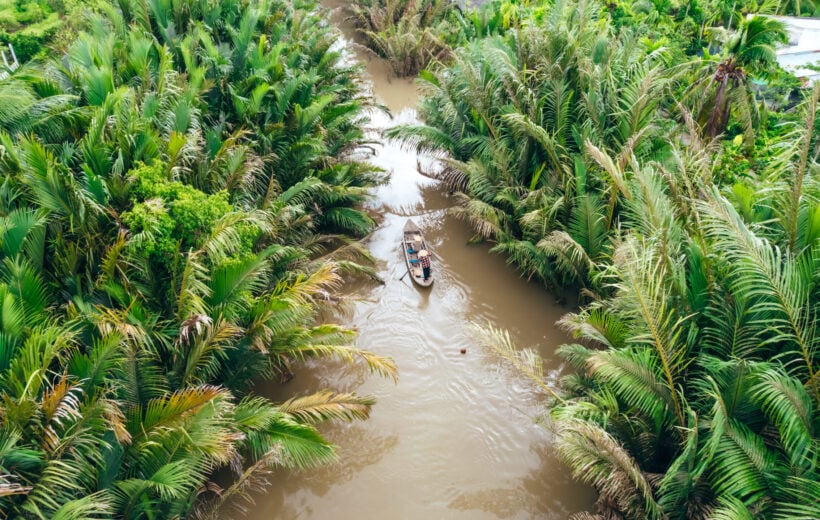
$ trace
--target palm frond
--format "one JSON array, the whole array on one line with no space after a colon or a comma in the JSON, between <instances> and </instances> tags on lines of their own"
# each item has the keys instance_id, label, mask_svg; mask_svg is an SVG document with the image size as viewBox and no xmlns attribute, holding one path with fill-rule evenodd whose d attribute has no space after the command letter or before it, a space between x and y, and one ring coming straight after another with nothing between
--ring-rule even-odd
<instances>
[{"instance_id":1,"label":"palm frond","mask_svg":"<svg viewBox=\"0 0 820 520\"><path fill-rule=\"evenodd\" d=\"M783 487L784 501L775 504L775 513L774 518L781 520L791 519L796 520L808 520L816 518L820 515L820 505L816 499L820 491L820 483L814 478L789 477L786 481Z\"/></svg>"},{"instance_id":2,"label":"palm frond","mask_svg":"<svg viewBox=\"0 0 820 520\"><path fill-rule=\"evenodd\" d=\"M810 270L799 261L790 261L780 250L755 234L743 221L731 205L720 195L713 193L712 200L700 204L704 214L703 221L709 236L715 240L717 250L724 254L732 274L731 281L732 289L751 303L751 311L757 314L760 325L772 331L771 342L777 341L790 347L784 350L783 356L788 356L787 365L791 373L802 374L806 381L813 381L816 371L816 352L819 342L816 325L819 318L815 306L809 304L811 281ZM820 402L820 387L815 380L811 389L816 401Z\"/></svg>"},{"instance_id":3,"label":"palm frond","mask_svg":"<svg viewBox=\"0 0 820 520\"><path fill-rule=\"evenodd\" d=\"M753 520L755 517L742 501L736 498L729 496L724 496L719 499L719 506L712 511L709 516L709 520Z\"/></svg>"},{"instance_id":4,"label":"palm frond","mask_svg":"<svg viewBox=\"0 0 820 520\"><path fill-rule=\"evenodd\" d=\"M684 423L682 406L676 381L686 362L686 352L687 346L682 337L684 317L678 317L670 303L670 296L661 259L656 258L651 248L642 248L636 238L629 238L616 248L613 259L614 266L619 270L622 281L616 284L619 290L618 298L627 312L641 324L641 329L634 331L629 342L652 348L655 352L672 401L672 408L680 425Z\"/></svg>"},{"instance_id":5,"label":"palm frond","mask_svg":"<svg viewBox=\"0 0 820 520\"><path fill-rule=\"evenodd\" d=\"M760 405L766 415L779 429L781 441L793 467L805 471L810 470L813 458L817 456L817 447L815 427L817 416L813 401L803 384L773 366L759 375L759 382L751 390L751 395Z\"/></svg>"},{"instance_id":6,"label":"palm frond","mask_svg":"<svg viewBox=\"0 0 820 520\"><path fill-rule=\"evenodd\" d=\"M622 350L598 352L587 359L587 367L591 375L604 381L628 407L633 408L647 415L659 427L664 426L671 421L670 410L674 413L674 400L669 387L663 376L663 371L660 361L651 349L626 349Z\"/></svg>"},{"instance_id":7,"label":"palm frond","mask_svg":"<svg viewBox=\"0 0 820 520\"><path fill-rule=\"evenodd\" d=\"M67 502L54 512L51 518L55 520L82 520L101 519L108 518L111 513L111 499L108 492L104 490L84 497Z\"/></svg>"},{"instance_id":8,"label":"palm frond","mask_svg":"<svg viewBox=\"0 0 820 520\"><path fill-rule=\"evenodd\" d=\"M280 411L287 414L302 422L310 424L328 420L364 420L368 418L371 408L375 403L375 398L347 393L337 394L326 390L305 396L292 398L277 406Z\"/></svg>"},{"instance_id":9,"label":"palm frond","mask_svg":"<svg viewBox=\"0 0 820 520\"><path fill-rule=\"evenodd\" d=\"M566 420L556 424L556 450L561 460L570 467L575 477L588 484L592 485L608 498L618 504L621 510L632 516L646 518L662 518L662 513L653 495L652 488L644 473L622 445L602 428L593 424L576 420Z\"/></svg>"},{"instance_id":10,"label":"palm frond","mask_svg":"<svg viewBox=\"0 0 820 520\"><path fill-rule=\"evenodd\" d=\"M525 376L539 388L558 401L563 401L562 397L548 384L540 355L532 349L518 349L513 342L508 331L495 328L491 324L481 325L472 322L470 328L482 344L510 364L520 373Z\"/></svg>"},{"instance_id":11,"label":"palm frond","mask_svg":"<svg viewBox=\"0 0 820 520\"><path fill-rule=\"evenodd\" d=\"M199 253L192 251L187 254L177 291L177 306L176 317L181 322L193 315L207 315L207 309L206 298L210 295L211 290L207 283L208 275L208 269L200 262Z\"/></svg>"},{"instance_id":12,"label":"palm frond","mask_svg":"<svg viewBox=\"0 0 820 520\"><path fill-rule=\"evenodd\" d=\"M285 351L287 355L295 357L298 359L304 359L310 356L332 357L354 365L358 361L362 361L372 373L376 373L382 377L390 378L397 382L398 376L397 367L393 359L381 356L352 346L340 345L316 344L305 344L297 346L289 347Z\"/></svg>"},{"instance_id":13,"label":"palm frond","mask_svg":"<svg viewBox=\"0 0 820 520\"><path fill-rule=\"evenodd\" d=\"M580 313L569 313L563 316L557 323L562 329L572 333L573 337L601 344L606 347L619 349L625 347L628 336L628 325L618 316L601 307L596 307Z\"/></svg>"}]
</instances>

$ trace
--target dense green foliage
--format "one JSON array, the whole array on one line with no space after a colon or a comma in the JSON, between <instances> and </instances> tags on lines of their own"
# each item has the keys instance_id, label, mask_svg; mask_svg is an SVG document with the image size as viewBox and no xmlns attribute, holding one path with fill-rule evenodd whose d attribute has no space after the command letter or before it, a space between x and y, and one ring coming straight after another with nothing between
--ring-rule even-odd
<instances>
[{"instance_id":1,"label":"dense green foliage","mask_svg":"<svg viewBox=\"0 0 820 520\"><path fill-rule=\"evenodd\" d=\"M624 213L619 217L621 232L607 240L611 252L597 263L602 295L580 312L566 316L560 324L583 343L563 346L560 353L578 373L563 377L559 393L551 389L551 421L560 457L572 468L575 476L599 489L598 513L605 517L646 518L817 518L818 513L820 398L817 351L820 311L818 292L820 241L818 185L811 172L817 169L818 86L803 108L804 121L794 127L765 176L721 190L715 183L719 166L713 151L698 141L675 150L676 165L665 164L663 177L656 174L660 167L635 159L625 169ZM484 329L488 342L544 385L543 375L499 331Z\"/></svg>"},{"instance_id":2,"label":"dense green foliage","mask_svg":"<svg viewBox=\"0 0 820 520\"><path fill-rule=\"evenodd\" d=\"M402 0L394 2L377 0L348 4L351 17L368 47L377 55L388 60L395 73L400 76L414 75L433 60L446 58L452 45L460 43L459 39L450 33L448 20L453 18L456 12L448 0L425 0L418 2L411 0Z\"/></svg>"},{"instance_id":3,"label":"dense green foliage","mask_svg":"<svg viewBox=\"0 0 820 520\"><path fill-rule=\"evenodd\" d=\"M686 21L634 16L629 22L593 1L527 4L511 28L456 48L450 61L421 74L423 125L396 127L387 136L441 157L440 168L426 173L442 180L461 202L452 211L473 225L477 239L489 241L527 276L557 291L577 291L584 307L561 322L581 343L562 347L561 354L575 371L555 387L544 379L537 354L516 351L506 334L491 327L482 329L488 343L532 378L550 395L550 421L559 455L576 477L598 489L597 518L819 518L820 472L820 175L820 86L799 92L758 91L751 80L782 77L774 62L774 47L785 39L782 25L766 17L742 17L733 10L708 22L727 26L673 35ZM691 56L691 40L711 32L712 52Z\"/></svg>"},{"instance_id":4,"label":"dense green foliage","mask_svg":"<svg viewBox=\"0 0 820 520\"><path fill-rule=\"evenodd\" d=\"M0 516L15 518L179 518L193 513L205 517L252 482L267 466L304 466L331 460L335 449L313 427L318 420L366 418L372 398L326 391L277 404L249 393L255 379L289 376L291 362L321 355L362 362L373 372L395 377L393 361L350 347L353 331L317 320L344 272L368 275L367 254L344 236L368 233L373 221L356 208L382 174L354 158L364 141L364 110L371 102L360 93L357 70L343 64L339 53L331 50L335 36L309 3L192 0L146 2L122 0L91 20L63 57L29 63L0 83L0 341ZM230 468L239 480L222 494L210 478L220 468Z\"/></svg>"},{"instance_id":5,"label":"dense green foliage","mask_svg":"<svg viewBox=\"0 0 820 520\"><path fill-rule=\"evenodd\" d=\"M452 189L466 195L456 212L472 223L481 237L498 242L494 250L508 254L530 277L536 277L555 288L575 283L593 289L597 281L590 268L608 253L607 235L616 228L624 180L618 174L596 175L596 157L603 150L618 150L617 165L622 169L632 154L647 156L663 152L669 145L657 138L675 122L659 118L659 108L673 80L668 73L669 57L666 51L628 33L617 36L599 30L595 9L584 3L577 8L556 9L542 26L527 28L509 35L476 41L458 50L451 66L421 77L427 93L420 110L428 125L396 128L390 134L423 151L446 152L443 171L434 173Z\"/></svg>"},{"instance_id":6,"label":"dense green foliage","mask_svg":"<svg viewBox=\"0 0 820 520\"><path fill-rule=\"evenodd\" d=\"M37 56L45 55L50 51L62 52L73 40L83 27L89 13L99 8L103 2L93 0L0 0L0 44L11 44L20 62L24 63Z\"/></svg>"},{"instance_id":7,"label":"dense green foliage","mask_svg":"<svg viewBox=\"0 0 820 520\"><path fill-rule=\"evenodd\" d=\"M390 63L398 76L412 76L437 62L449 62L453 49L477 38L503 34L543 22L549 14L551 2L527 0L497 0L474 2L449 2L438 0L358 0L346 7L366 46ZM712 47L722 28L733 30L740 28L747 14L783 14L795 16L820 16L820 5L812 0L801 2L797 0L780 2L745 0L689 0L685 2L658 0L624 0L596 5L597 15L610 19L615 32L626 29L638 37L644 37L668 49L677 63L687 56L700 55ZM723 45L724 50L732 45Z\"/></svg>"},{"instance_id":8,"label":"dense green foliage","mask_svg":"<svg viewBox=\"0 0 820 520\"><path fill-rule=\"evenodd\" d=\"M374 222L357 208L382 174L358 159L369 100L360 93L356 68L345 66L313 4L295 5L284 0L121 0L102 9L59 58L28 63L0 85L0 406L0 509L5 516L28 518L138 518L209 517L268 465L303 466L331 459L334 450L313 427L318 420L365 418L373 399L325 392L276 404L248 393L256 378L289 377L291 362L320 354L361 361L381 375L395 375L393 362L348 346L353 331L317 321L342 273L373 274L357 262L367 256L345 237L366 235ZM549 394L550 421L559 455L579 479L597 488L599 518L818 518L820 489L820 164L819 86L809 92L774 65L774 47L786 37L780 23L747 13L812 14L811 2L537 2L500 0L466 12L439 0L373 2L351 7L354 21L373 50L391 61L397 74L421 73L423 125L392 128L388 136L441 157L441 169L430 172L458 195L454 211L528 276L557 291L577 291L584 306L561 323L580 342L560 349L574 372L555 385L544 378L537 355L515 350L506 333L485 327L486 340ZM220 495L210 477L223 467L233 470L237 482ZM17 2L15 13L34 12L33 4Z\"/></svg>"}]
</instances>

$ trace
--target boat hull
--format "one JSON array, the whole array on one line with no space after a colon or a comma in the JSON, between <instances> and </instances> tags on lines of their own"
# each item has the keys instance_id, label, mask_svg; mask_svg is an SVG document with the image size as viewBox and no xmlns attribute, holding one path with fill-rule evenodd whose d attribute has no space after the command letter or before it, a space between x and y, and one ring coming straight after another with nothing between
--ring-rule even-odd
<instances>
[{"instance_id":1,"label":"boat hull","mask_svg":"<svg viewBox=\"0 0 820 520\"><path fill-rule=\"evenodd\" d=\"M433 283L432 265L430 276L426 281L423 277L423 270L419 264L418 251L425 249L429 251L427 244L420 230L412 220L408 220L404 228L401 244L402 253L405 259L406 265L408 270L409 276L415 284L421 287L430 287Z\"/></svg>"}]
</instances>

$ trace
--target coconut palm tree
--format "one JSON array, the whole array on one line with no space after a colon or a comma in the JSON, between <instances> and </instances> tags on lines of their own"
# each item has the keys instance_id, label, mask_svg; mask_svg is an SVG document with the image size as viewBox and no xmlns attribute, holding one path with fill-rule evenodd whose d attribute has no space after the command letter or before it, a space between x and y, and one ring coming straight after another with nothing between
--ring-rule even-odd
<instances>
[{"instance_id":1,"label":"coconut palm tree","mask_svg":"<svg viewBox=\"0 0 820 520\"><path fill-rule=\"evenodd\" d=\"M750 82L756 75L764 74L776 66L775 47L787 41L787 36L784 25L774 18L755 16L741 22L737 31L723 30L715 31L721 46L721 52L715 56L708 55L699 63L703 67L698 73L701 79L694 84L692 92L698 98L696 113L706 136L712 139L726 131L733 107L745 130L747 145L751 145L753 141L754 115L756 103L750 89Z\"/></svg>"}]
</instances>

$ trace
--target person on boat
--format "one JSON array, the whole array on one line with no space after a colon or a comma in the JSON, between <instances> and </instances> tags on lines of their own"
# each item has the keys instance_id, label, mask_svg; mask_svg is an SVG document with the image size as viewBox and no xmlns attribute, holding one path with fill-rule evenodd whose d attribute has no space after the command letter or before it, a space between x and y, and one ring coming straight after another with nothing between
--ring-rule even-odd
<instances>
[{"instance_id":1,"label":"person on boat","mask_svg":"<svg viewBox=\"0 0 820 520\"><path fill-rule=\"evenodd\" d=\"M431 265L428 250L423 249L418 252L419 264L423 270L423 277L424 281L428 280L430 276L430 271Z\"/></svg>"}]
</instances>

